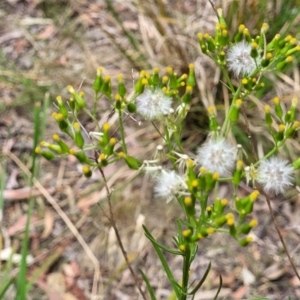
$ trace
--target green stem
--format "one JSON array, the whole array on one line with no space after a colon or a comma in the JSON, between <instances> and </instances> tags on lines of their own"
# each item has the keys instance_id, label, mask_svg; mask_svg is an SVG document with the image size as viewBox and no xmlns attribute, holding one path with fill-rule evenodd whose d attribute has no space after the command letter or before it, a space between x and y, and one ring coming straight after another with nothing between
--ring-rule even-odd
<instances>
[{"instance_id":1,"label":"green stem","mask_svg":"<svg viewBox=\"0 0 300 300\"><path fill-rule=\"evenodd\" d=\"M167 138L165 138L169 153L170 154L171 154L173 150L172 148L169 132L168 128L165 124L164 126L165 136ZM170 159L172 163L173 168L176 172L177 170L176 162L176 158L174 158L174 157L170 155Z\"/></svg>"},{"instance_id":2,"label":"green stem","mask_svg":"<svg viewBox=\"0 0 300 300\"><path fill-rule=\"evenodd\" d=\"M190 248L188 247L183 258L183 266L182 283L182 292L180 300L185 300L187 299L188 287L189 276L190 266L190 259L191 255Z\"/></svg>"},{"instance_id":3,"label":"green stem","mask_svg":"<svg viewBox=\"0 0 300 300\"><path fill-rule=\"evenodd\" d=\"M286 140L287 139L284 139L277 145L268 153L261 159L254 164L253 166L256 167L260 162L261 161L268 158L274 154L274 153L278 151L279 148L283 146Z\"/></svg>"},{"instance_id":4,"label":"green stem","mask_svg":"<svg viewBox=\"0 0 300 300\"><path fill-rule=\"evenodd\" d=\"M119 118L120 133L121 135L122 147L125 154L127 155L127 149L125 141L125 136L123 122L122 115L122 111L120 110L118 110Z\"/></svg>"},{"instance_id":5,"label":"green stem","mask_svg":"<svg viewBox=\"0 0 300 300\"><path fill-rule=\"evenodd\" d=\"M225 138L228 134L229 133L229 129L230 127L228 126L228 124L230 120L230 115L233 108L234 103L234 105L236 100L236 101L241 90L242 87L242 84L239 85L238 89L235 91L235 93L233 94L233 99L232 102L231 101L230 107L228 113L226 114L226 117L222 127L222 132L224 132L225 133ZM227 127L229 127L229 128L227 129Z\"/></svg>"}]
</instances>

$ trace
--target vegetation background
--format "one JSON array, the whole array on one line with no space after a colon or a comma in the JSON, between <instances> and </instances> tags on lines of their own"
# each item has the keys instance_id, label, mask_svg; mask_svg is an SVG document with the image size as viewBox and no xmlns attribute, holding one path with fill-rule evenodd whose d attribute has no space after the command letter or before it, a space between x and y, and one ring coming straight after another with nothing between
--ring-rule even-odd
<instances>
[{"instance_id":1,"label":"vegetation background","mask_svg":"<svg viewBox=\"0 0 300 300\"><path fill-rule=\"evenodd\" d=\"M88 180L81 174L80 167L71 157L61 160L34 162L33 151L37 124L33 113L37 102L41 103L44 123L38 123L46 141L58 130L51 118L55 98L58 94L67 97L66 86L70 84L85 91L87 99L93 100L92 84L98 66L103 66L108 74L115 78L117 74L122 73L128 85L132 86L140 70L158 67L163 71L170 65L179 73L186 73L188 64L194 62L197 75L197 89L194 95L193 106L186 120L186 133L184 137L187 152L191 154L206 137L208 125L205 112L208 106L215 105L221 112L230 96L220 81L220 71L209 59L202 55L196 37L198 32L213 34L217 18L209 1L203 0L178 1L174 0L112 0L26 0L1 0L0 5L0 179L1 184L0 203L0 294L3 299L14 299L18 294L20 285L14 283L21 278L18 266L4 254L6 248L12 249L17 254L22 252L27 229L29 233L29 250L34 260L28 267L26 279L31 283L28 287L28 299L89 299L95 265L100 264L103 299L137 299L138 292L125 264L109 222L104 213L107 209L105 190L97 172ZM192 269L192 279L200 279L210 260L213 267L196 300L212 299L218 287L218 274L222 275L224 285L219 299L241 299L259 296L271 299L300 299L300 284L292 271L270 218L265 200L259 199L254 214L260 225L255 229L256 241L246 248L240 248L234 241L217 234L199 245L199 255ZM180 211L174 202L167 204L153 197L150 180L120 165L112 165L105 170L114 193L112 197L117 225L134 269L142 268L155 288L158 299L170 299L170 288L149 242L145 238L141 226L144 222L156 238L166 245L173 246L171 237L175 230L175 221ZM252 31L259 30L263 21L270 24L269 35L290 33L299 39L300 31L299 0L242 0L238 1L216 0L214 6L222 8L232 34L242 22ZM300 89L299 65L295 63L286 73L265 77L266 87L264 95L254 95L247 104L247 117L258 147L268 147L270 139L260 125L264 105L276 95L288 104L292 97L299 95ZM297 266L300 271L299 227L300 202L298 193L295 189L287 195L274 200L273 205L279 225ZM143 159L151 158L160 139L147 122L128 120L126 127L131 154ZM31 195L30 181L25 169L39 164L37 178L48 194L33 188L34 202L30 201ZM300 149L297 141L285 148L288 157L295 158ZM246 142L245 125L241 123L235 129L236 138ZM108 104L103 101L99 105L102 123L110 113ZM72 232L74 226L88 245L83 248ZM180 262L170 257L170 266L179 272ZM31 202L33 207L30 225L26 225L27 216L31 209ZM89 130L93 130L88 117L82 121ZM220 191L226 196L229 187L223 186ZM66 224L62 211L70 222Z\"/></svg>"}]
</instances>

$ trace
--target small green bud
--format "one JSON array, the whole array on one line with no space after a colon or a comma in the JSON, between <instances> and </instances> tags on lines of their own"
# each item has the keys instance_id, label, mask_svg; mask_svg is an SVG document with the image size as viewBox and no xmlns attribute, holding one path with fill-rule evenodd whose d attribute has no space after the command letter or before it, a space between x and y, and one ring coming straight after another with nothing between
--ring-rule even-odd
<instances>
[{"instance_id":1,"label":"small green bud","mask_svg":"<svg viewBox=\"0 0 300 300\"><path fill-rule=\"evenodd\" d=\"M95 80L93 84L93 88L97 94L100 91L103 83L103 80L102 75L103 69L102 67L98 67L97 72L97 74Z\"/></svg>"},{"instance_id":2,"label":"small green bud","mask_svg":"<svg viewBox=\"0 0 300 300\"><path fill-rule=\"evenodd\" d=\"M90 178L92 176L92 172L89 166L88 165L85 165L82 167L82 171L85 177Z\"/></svg>"},{"instance_id":3,"label":"small green bud","mask_svg":"<svg viewBox=\"0 0 300 300\"><path fill-rule=\"evenodd\" d=\"M80 124L76 122L76 123L73 124L73 126L75 133L74 131L75 136L74 137L74 141L77 146L82 149L84 145L84 139L81 133L81 129Z\"/></svg>"},{"instance_id":4,"label":"small green bud","mask_svg":"<svg viewBox=\"0 0 300 300\"><path fill-rule=\"evenodd\" d=\"M78 94L70 84L67 88L67 89L72 95L75 100L78 107L78 111L79 110L83 108L85 108L86 104L86 102L82 96L84 94Z\"/></svg>"},{"instance_id":5,"label":"small green bud","mask_svg":"<svg viewBox=\"0 0 300 300\"><path fill-rule=\"evenodd\" d=\"M243 239L239 241L239 244L243 247L245 247L254 240L253 239L251 236L247 236L249 237Z\"/></svg>"},{"instance_id":6,"label":"small green bud","mask_svg":"<svg viewBox=\"0 0 300 300\"><path fill-rule=\"evenodd\" d=\"M273 101L275 105L275 112L278 118L281 119L283 115L283 111L280 104L280 99L277 97L276 96L273 100Z\"/></svg>"},{"instance_id":7,"label":"small green bud","mask_svg":"<svg viewBox=\"0 0 300 300\"><path fill-rule=\"evenodd\" d=\"M265 123L269 126L271 126L273 122L273 121L272 117L270 113L270 107L271 106L267 105L264 107L265 115Z\"/></svg>"},{"instance_id":8,"label":"small green bud","mask_svg":"<svg viewBox=\"0 0 300 300\"><path fill-rule=\"evenodd\" d=\"M35 153L42 155L43 157L50 161L51 160L55 158L55 155L51 152L42 150L40 147L36 147L35 149Z\"/></svg>"}]
</instances>

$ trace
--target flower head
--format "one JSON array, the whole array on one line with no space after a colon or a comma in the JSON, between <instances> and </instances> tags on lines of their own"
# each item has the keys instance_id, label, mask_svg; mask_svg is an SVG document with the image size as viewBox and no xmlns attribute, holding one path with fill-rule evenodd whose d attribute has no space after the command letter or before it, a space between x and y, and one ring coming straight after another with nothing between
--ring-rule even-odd
<instances>
[{"instance_id":1,"label":"flower head","mask_svg":"<svg viewBox=\"0 0 300 300\"><path fill-rule=\"evenodd\" d=\"M241 74L241 76L248 75L253 72L256 68L256 64L254 59L251 56L251 45L243 41L236 44L229 49L226 56L226 60L228 65L228 69L234 73L238 78Z\"/></svg>"},{"instance_id":2,"label":"flower head","mask_svg":"<svg viewBox=\"0 0 300 300\"><path fill-rule=\"evenodd\" d=\"M157 183L154 189L155 191L155 195L158 197L166 198L167 199L167 203L169 202L177 195L181 192L185 192L187 190L187 186L183 178L174 171L170 171L162 170L156 179Z\"/></svg>"},{"instance_id":3,"label":"flower head","mask_svg":"<svg viewBox=\"0 0 300 300\"><path fill-rule=\"evenodd\" d=\"M288 161L275 156L274 156L269 159L262 161L257 171L257 181L262 184L266 193L273 192L276 194L284 193L287 188L292 185L294 180L293 173L293 167Z\"/></svg>"},{"instance_id":4,"label":"flower head","mask_svg":"<svg viewBox=\"0 0 300 300\"><path fill-rule=\"evenodd\" d=\"M212 173L219 173L220 176L226 176L230 175L235 166L236 154L236 149L229 144L224 138L215 139L211 138L203 144L197 151L197 155L196 160L201 166L205 168Z\"/></svg>"},{"instance_id":5,"label":"flower head","mask_svg":"<svg viewBox=\"0 0 300 300\"><path fill-rule=\"evenodd\" d=\"M145 89L145 90L142 94L138 96L136 100L137 112L139 113L147 119L151 120L158 119L166 115L170 114L172 102L172 98L167 96L161 89Z\"/></svg>"}]
</instances>

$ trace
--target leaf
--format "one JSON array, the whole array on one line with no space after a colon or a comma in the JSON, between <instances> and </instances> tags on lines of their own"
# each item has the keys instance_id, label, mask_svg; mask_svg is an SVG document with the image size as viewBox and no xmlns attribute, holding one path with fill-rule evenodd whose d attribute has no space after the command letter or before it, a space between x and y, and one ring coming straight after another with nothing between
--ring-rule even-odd
<instances>
[{"instance_id":1,"label":"leaf","mask_svg":"<svg viewBox=\"0 0 300 300\"><path fill-rule=\"evenodd\" d=\"M139 270L142 276L144 281L145 281L147 288L148 291L150 295L151 299L152 300L156 300L156 299L153 288L152 287L150 284L150 283L147 277L140 268Z\"/></svg>"},{"instance_id":2,"label":"leaf","mask_svg":"<svg viewBox=\"0 0 300 300\"><path fill-rule=\"evenodd\" d=\"M172 254L179 255L183 256L183 253L180 251L171 249L162 245L155 240L146 228L144 225L143 228L144 228L146 237L153 243L159 247L167 252L171 253Z\"/></svg>"},{"instance_id":3,"label":"leaf","mask_svg":"<svg viewBox=\"0 0 300 300\"><path fill-rule=\"evenodd\" d=\"M199 289L205 281L209 273L211 266L211 262L210 262L202 278L195 288L189 293L187 294L191 295L195 294Z\"/></svg>"},{"instance_id":4,"label":"leaf","mask_svg":"<svg viewBox=\"0 0 300 300\"><path fill-rule=\"evenodd\" d=\"M218 290L215 297L214 296L214 300L218 300L217 299L222 287L222 277L223 276L219 275L220 282Z\"/></svg>"},{"instance_id":5,"label":"leaf","mask_svg":"<svg viewBox=\"0 0 300 300\"><path fill-rule=\"evenodd\" d=\"M143 224L143 228L145 232L147 237L148 237L152 244L161 262L166 274L178 299L182 296L181 292L181 288L177 283L175 279L162 252L160 248L157 244L154 238Z\"/></svg>"}]
</instances>

